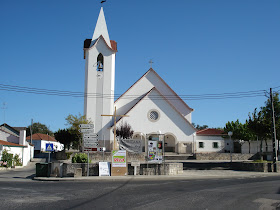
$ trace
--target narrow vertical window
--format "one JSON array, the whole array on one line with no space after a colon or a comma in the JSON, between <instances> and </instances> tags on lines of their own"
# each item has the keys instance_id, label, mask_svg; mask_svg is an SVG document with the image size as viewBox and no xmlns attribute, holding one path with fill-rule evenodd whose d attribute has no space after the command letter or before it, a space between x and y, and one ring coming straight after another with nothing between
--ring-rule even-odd
<instances>
[{"instance_id":1,"label":"narrow vertical window","mask_svg":"<svg viewBox=\"0 0 280 210\"><path fill-rule=\"evenodd\" d=\"M97 71L103 71L104 61L103 56L100 52L97 58Z\"/></svg>"}]
</instances>

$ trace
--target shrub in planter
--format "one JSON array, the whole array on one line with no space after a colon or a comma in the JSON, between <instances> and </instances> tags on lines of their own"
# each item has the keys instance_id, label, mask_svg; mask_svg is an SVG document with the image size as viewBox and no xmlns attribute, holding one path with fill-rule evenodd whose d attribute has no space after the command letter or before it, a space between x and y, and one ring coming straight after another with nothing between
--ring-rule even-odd
<instances>
[{"instance_id":1,"label":"shrub in planter","mask_svg":"<svg viewBox=\"0 0 280 210\"><path fill-rule=\"evenodd\" d=\"M72 158L72 163L87 163L88 161L88 160L87 154L83 153L79 153L75 154ZM90 160L89 160L90 163L92 161Z\"/></svg>"}]
</instances>

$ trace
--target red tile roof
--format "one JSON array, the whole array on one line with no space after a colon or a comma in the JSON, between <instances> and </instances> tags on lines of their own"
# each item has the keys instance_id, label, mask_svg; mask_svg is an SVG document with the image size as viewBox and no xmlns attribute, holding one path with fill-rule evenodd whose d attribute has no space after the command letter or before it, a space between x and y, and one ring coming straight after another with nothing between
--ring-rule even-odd
<instances>
[{"instance_id":1,"label":"red tile roof","mask_svg":"<svg viewBox=\"0 0 280 210\"><path fill-rule=\"evenodd\" d=\"M6 141L0 140L0 145L8 146L17 147L25 147L27 146L17 144L15 143L8 142Z\"/></svg>"},{"instance_id":2,"label":"red tile roof","mask_svg":"<svg viewBox=\"0 0 280 210\"><path fill-rule=\"evenodd\" d=\"M208 128L201 130L197 131L197 132L196 134L200 136L204 135L207 136L205 135L210 136L218 136L225 135L225 134L224 130L209 128Z\"/></svg>"},{"instance_id":3,"label":"red tile roof","mask_svg":"<svg viewBox=\"0 0 280 210\"><path fill-rule=\"evenodd\" d=\"M32 140L41 140L52 141L57 142L57 140L53 138L53 137L46 134L36 133L32 135ZM31 138L31 136L29 136L25 138L27 139L25 140L30 140Z\"/></svg>"},{"instance_id":4,"label":"red tile roof","mask_svg":"<svg viewBox=\"0 0 280 210\"><path fill-rule=\"evenodd\" d=\"M113 40L110 40L111 48L115 51L117 51L117 42Z\"/></svg>"}]
</instances>

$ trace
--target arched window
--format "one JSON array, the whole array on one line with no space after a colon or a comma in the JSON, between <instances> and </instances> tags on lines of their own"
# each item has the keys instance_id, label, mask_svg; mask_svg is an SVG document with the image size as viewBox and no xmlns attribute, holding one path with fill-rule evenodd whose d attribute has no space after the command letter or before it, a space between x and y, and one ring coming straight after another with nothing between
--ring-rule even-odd
<instances>
[{"instance_id":1,"label":"arched window","mask_svg":"<svg viewBox=\"0 0 280 210\"><path fill-rule=\"evenodd\" d=\"M103 71L104 61L103 56L100 52L97 58L97 71Z\"/></svg>"}]
</instances>

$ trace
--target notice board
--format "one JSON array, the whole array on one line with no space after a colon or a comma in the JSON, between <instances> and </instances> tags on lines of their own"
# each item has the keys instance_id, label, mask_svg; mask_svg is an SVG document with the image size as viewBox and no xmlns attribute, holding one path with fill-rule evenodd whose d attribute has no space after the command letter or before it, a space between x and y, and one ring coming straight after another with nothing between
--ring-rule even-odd
<instances>
[{"instance_id":1,"label":"notice board","mask_svg":"<svg viewBox=\"0 0 280 210\"><path fill-rule=\"evenodd\" d=\"M112 157L111 172L111 176L124 176L128 174L127 165L127 154L126 150L113 150L112 153Z\"/></svg>"}]
</instances>

